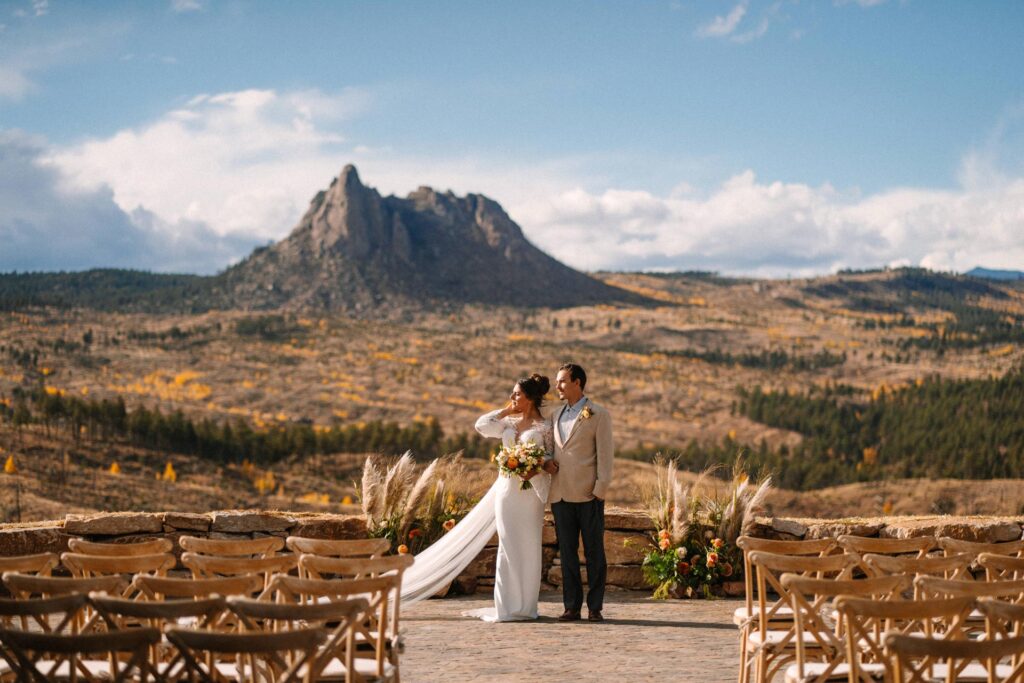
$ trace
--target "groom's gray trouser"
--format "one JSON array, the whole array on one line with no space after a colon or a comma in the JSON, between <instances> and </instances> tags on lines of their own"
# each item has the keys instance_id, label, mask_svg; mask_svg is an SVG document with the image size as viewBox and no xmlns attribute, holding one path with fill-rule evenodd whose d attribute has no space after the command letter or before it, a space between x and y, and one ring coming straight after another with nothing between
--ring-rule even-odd
<instances>
[{"instance_id":1,"label":"groom's gray trouser","mask_svg":"<svg viewBox=\"0 0 1024 683\"><path fill-rule=\"evenodd\" d=\"M590 611L602 611L607 571L604 543L604 501L593 499L587 502L577 503L562 501L551 504L559 548L563 581L563 601L565 609L580 612L583 601L583 588L578 553L579 540L582 535L588 578L587 606Z\"/></svg>"}]
</instances>

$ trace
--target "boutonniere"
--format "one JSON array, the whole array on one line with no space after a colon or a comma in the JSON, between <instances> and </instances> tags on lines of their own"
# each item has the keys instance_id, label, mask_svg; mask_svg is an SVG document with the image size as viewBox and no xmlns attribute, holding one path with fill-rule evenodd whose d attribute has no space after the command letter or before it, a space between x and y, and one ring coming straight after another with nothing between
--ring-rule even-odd
<instances>
[{"instance_id":1,"label":"boutonniere","mask_svg":"<svg viewBox=\"0 0 1024 683\"><path fill-rule=\"evenodd\" d=\"M594 413L589 405L585 405L581 411L579 417L582 420L586 420L592 417Z\"/></svg>"}]
</instances>

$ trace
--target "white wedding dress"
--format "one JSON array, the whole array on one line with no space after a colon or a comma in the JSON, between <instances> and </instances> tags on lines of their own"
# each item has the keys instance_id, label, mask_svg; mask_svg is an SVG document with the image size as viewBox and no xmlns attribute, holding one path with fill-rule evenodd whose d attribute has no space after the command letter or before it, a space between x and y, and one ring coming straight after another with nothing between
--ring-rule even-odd
<instances>
[{"instance_id":1,"label":"white wedding dress","mask_svg":"<svg viewBox=\"0 0 1024 683\"><path fill-rule=\"evenodd\" d=\"M550 489L550 475L542 472L530 479L531 489L520 490L520 478L499 476L483 498L451 531L417 556L414 565L405 572L401 598L403 602L414 602L431 596L450 582L481 552L497 529L499 539L493 607L464 613L488 621L510 621L536 619L542 568L542 533L544 509ZM549 455L553 452L553 438L550 420L537 421L518 434L519 420L514 418L497 419L498 410L478 418L476 429L484 436L501 439L504 445L530 442L542 446Z\"/></svg>"}]
</instances>

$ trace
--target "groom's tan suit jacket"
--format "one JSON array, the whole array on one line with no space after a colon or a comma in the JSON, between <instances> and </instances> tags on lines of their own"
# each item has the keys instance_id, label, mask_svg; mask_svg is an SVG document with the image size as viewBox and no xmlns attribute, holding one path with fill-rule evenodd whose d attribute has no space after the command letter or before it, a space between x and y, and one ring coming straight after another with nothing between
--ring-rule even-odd
<instances>
[{"instance_id":1,"label":"groom's tan suit jacket","mask_svg":"<svg viewBox=\"0 0 1024 683\"><path fill-rule=\"evenodd\" d=\"M584 397L585 407L589 407L590 417L584 418L582 414L578 415L564 441L558 427L558 419L565 408L564 404L552 413L555 448L553 457L560 467L558 473L553 475L548 502L587 502L596 497L605 499L612 479L614 450L611 416L605 408Z\"/></svg>"}]
</instances>

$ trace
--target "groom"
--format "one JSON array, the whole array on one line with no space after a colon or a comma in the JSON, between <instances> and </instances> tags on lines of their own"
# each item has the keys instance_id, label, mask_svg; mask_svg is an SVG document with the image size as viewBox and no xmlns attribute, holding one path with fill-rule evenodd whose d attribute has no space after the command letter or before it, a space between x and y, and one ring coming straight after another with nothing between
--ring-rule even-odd
<instances>
[{"instance_id":1,"label":"groom","mask_svg":"<svg viewBox=\"0 0 1024 683\"><path fill-rule=\"evenodd\" d=\"M555 442L554 459L545 463L544 469L553 475L549 499L554 520L562 567L564 613L559 617L560 621L580 621L583 598L583 589L578 553L579 540L582 535L588 578L588 592L586 598L589 621L603 621L602 613L607 567L604 545L604 501L611 481L613 465L613 447L611 415L583 394L587 379L584 368L574 363L565 363L556 375L556 387L559 397L566 403L552 415Z\"/></svg>"}]
</instances>

